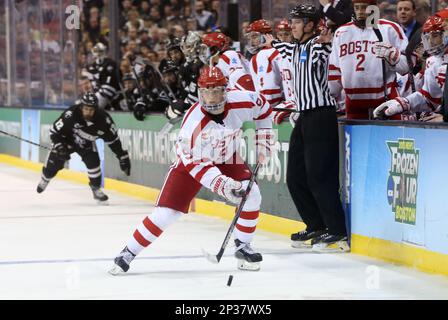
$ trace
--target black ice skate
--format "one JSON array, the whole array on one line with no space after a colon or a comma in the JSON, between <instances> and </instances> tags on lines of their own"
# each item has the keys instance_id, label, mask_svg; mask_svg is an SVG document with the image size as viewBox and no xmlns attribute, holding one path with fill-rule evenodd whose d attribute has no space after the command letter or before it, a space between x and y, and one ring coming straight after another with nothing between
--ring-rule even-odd
<instances>
[{"instance_id":1,"label":"black ice skate","mask_svg":"<svg viewBox=\"0 0 448 320\"><path fill-rule=\"evenodd\" d=\"M291 235L291 242L292 240L291 246L295 248L307 249L311 249L313 244L312 241L322 236L322 235L326 232L322 230L314 231L303 230L299 232Z\"/></svg>"},{"instance_id":2,"label":"black ice skate","mask_svg":"<svg viewBox=\"0 0 448 320\"><path fill-rule=\"evenodd\" d=\"M51 181L47 179L43 176L42 176L40 181L37 187L37 191L38 193L42 193L46 188L47 187L49 182Z\"/></svg>"},{"instance_id":3,"label":"black ice skate","mask_svg":"<svg viewBox=\"0 0 448 320\"><path fill-rule=\"evenodd\" d=\"M102 189L100 187L96 187L90 184L89 185L93 193L93 196L96 201L100 204L107 204L108 197L107 195L103 193Z\"/></svg>"},{"instance_id":4,"label":"black ice skate","mask_svg":"<svg viewBox=\"0 0 448 320\"><path fill-rule=\"evenodd\" d=\"M110 271L109 269L109 273L112 275L116 275L127 272L129 270L130 264L135 257L135 256L126 246L114 260L114 265Z\"/></svg>"},{"instance_id":5,"label":"black ice skate","mask_svg":"<svg viewBox=\"0 0 448 320\"><path fill-rule=\"evenodd\" d=\"M236 247L235 256L238 260L238 269L243 270L258 271L260 268L260 263L262 260L262 254L254 252L249 243L244 243L237 239L235 239L235 243Z\"/></svg>"},{"instance_id":6,"label":"black ice skate","mask_svg":"<svg viewBox=\"0 0 448 320\"><path fill-rule=\"evenodd\" d=\"M349 252L350 248L347 240L347 236L343 235L334 235L326 233L317 238L311 243L313 244L312 249L314 252L325 253L340 253Z\"/></svg>"}]
</instances>

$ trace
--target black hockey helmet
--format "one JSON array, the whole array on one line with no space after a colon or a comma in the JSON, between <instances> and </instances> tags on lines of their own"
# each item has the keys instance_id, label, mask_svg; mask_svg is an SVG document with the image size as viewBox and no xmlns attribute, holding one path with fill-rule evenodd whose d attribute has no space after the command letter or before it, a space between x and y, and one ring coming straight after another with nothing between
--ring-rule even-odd
<instances>
[{"instance_id":1,"label":"black hockey helmet","mask_svg":"<svg viewBox=\"0 0 448 320\"><path fill-rule=\"evenodd\" d=\"M314 5L310 4L301 4L296 6L290 11L289 15L289 19L303 19L307 21L305 22L312 21L316 23L318 22L320 18L320 14L318 9Z\"/></svg>"},{"instance_id":2,"label":"black hockey helmet","mask_svg":"<svg viewBox=\"0 0 448 320\"><path fill-rule=\"evenodd\" d=\"M86 92L81 98L80 102L82 106L88 106L97 109L99 104L98 99L94 93L92 92Z\"/></svg>"}]
</instances>

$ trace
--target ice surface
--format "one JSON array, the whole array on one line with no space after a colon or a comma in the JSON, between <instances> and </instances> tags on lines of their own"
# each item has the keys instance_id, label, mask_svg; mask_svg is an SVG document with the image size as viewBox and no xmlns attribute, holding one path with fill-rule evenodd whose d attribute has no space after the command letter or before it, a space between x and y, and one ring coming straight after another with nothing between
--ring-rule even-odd
<instances>
[{"instance_id":1,"label":"ice surface","mask_svg":"<svg viewBox=\"0 0 448 320\"><path fill-rule=\"evenodd\" d=\"M259 272L240 271L236 269L236 260L232 257L233 247L229 246L219 265L210 264L202 255L201 247L212 253L217 253L230 223L220 219L194 214L185 215L136 259L126 275L114 277L107 273L116 254L120 252L139 223L154 208L150 203L107 190L110 206L98 206L93 199L89 186L56 179L52 180L44 194L37 194L35 189L40 178L39 173L0 164L0 299L416 299L448 299L448 277L431 275L405 267L392 265L382 261L351 254L342 255L302 253L291 247L287 237L257 230L253 246L263 252L264 258ZM229 274L234 276L232 287L226 285Z\"/></svg>"}]
</instances>

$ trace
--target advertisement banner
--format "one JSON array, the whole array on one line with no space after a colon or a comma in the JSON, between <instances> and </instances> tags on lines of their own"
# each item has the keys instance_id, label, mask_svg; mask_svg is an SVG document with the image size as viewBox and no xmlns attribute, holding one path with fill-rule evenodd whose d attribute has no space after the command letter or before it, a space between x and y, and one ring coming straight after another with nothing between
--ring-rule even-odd
<instances>
[{"instance_id":1,"label":"advertisement banner","mask_svg":"<svg viewBox=\"0 0 448 320\"><path fill-rule=\"evenodd\" d=\"M7 108L2 107L0 110L0 130L12 135L21 137L21 109ZM0 133L0 153L3 153L15 156L20 157L20 140L10 137Z\"/></svg>"},{"instance_id":2,"label":"advertisement banner","mask_svg":"<svg viewBox=\"0 0 448 320\"><path fill-rule=\"evenodd\" d=\"M346 125L345 134L351 138L351 170L349 171L351 180L351 213L352 233L364 236L408 244L448 255L448 210L446 194L446 181L448 181L448 170L445 170L448 162L448 153L441 147L448 138L448 130L391 126L353 125Z\"/></svg>"}]
</instances>

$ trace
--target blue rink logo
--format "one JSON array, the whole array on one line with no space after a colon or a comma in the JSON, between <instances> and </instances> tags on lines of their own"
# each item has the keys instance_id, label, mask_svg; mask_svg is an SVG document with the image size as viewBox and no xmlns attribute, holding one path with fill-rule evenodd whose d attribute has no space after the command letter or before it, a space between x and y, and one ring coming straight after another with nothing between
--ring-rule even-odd
<instances>
[{"instance_id":1,"label":"blue rink logo","mask_svg":"<svg viewBox=\"0 0 448 320\"><path fill-rule=\"evenodd\" d=\"M388 147L391 155L391 164L387 186L387 197L389 205L392 207L392 211L395 215L395 221L401 223L416 225L416 208L418 180L419 156L420 149L415 148L415 141L412 139L398 139L398 141L386 141Z\"/></svg>"}]
</instances>

